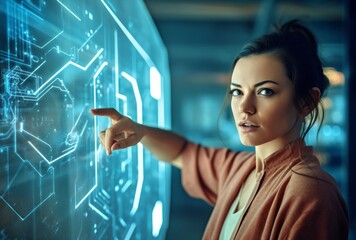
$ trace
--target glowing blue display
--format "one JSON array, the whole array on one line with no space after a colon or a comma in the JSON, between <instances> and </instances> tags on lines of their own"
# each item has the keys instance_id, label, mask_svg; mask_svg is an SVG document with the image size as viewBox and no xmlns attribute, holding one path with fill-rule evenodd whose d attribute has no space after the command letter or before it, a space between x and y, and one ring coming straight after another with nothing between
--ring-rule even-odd
<instances>
[{"instance_id":1,"label":"glowing blue display","mask_svg":"<svg viewBox=\"0 0 356 240\"><path fill-rule=\"evenodd\" d=\"M139 123L166 128L170 128L169 76L166 50L142 0L119 1L109 0L49 0L10 0L0 2L0 65L1 69L0 100L0 239L164 239L168 221L170 168L156 160L141 144L127 149L116 151L109 158L100 146L98 136L100 131L110 126L110 120L91 116L89 108L113 107Z\"/></svg>"}]
</instances>

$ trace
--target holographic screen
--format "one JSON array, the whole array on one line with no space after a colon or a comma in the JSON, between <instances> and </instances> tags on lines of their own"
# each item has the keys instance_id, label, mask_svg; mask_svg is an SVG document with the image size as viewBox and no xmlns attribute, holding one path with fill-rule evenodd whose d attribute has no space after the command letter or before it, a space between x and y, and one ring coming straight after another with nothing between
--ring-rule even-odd
<instances>
[{"instance_id":1,"label":"holographic screen","mask_svg":"<svg viewBox=\"0 0 356 240\"><path fill-rule=\"evenodd\" d=\"M109 120L103 117L93 117L89 112L90 108L112 107L140 123L170 129L169 75L166 49L143 2L139 0L122 1L112 0L2 0L0 4L0 64L1 68L0 101L0 239L164 239L168 223L170 168L156 160L141 144L122 150L116 151L108 158L99 143L99 132L110 126Z\"/></svg>"}]
</instances>

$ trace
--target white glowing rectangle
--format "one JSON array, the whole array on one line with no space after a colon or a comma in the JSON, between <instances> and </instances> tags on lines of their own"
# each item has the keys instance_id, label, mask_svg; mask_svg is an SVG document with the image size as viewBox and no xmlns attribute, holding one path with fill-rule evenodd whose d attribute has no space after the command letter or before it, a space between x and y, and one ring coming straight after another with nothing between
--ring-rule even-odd
<instances>
[{"instance_id":1,"label":"white glowing rectangle","mask_svg":"<svg viewBox=\"0 0 356 240\"><path fill-rule=\"evenodd\" d=\"M163 206L161 201L157 201L152 212L152 234L154 237L158 237L163 223Z\"/></svg>"},{"instance_id":2,"label":"white glowing rectangle","mask_svg":"<svg viewBox=\"0 0 356 240\"><path fill-rule=\"evenodd\" d=\"M151 67L150 70L150 93L152 97L158 100L161 98L161 76L159 72L156 67Z\"/></svg>"}]
</instances>

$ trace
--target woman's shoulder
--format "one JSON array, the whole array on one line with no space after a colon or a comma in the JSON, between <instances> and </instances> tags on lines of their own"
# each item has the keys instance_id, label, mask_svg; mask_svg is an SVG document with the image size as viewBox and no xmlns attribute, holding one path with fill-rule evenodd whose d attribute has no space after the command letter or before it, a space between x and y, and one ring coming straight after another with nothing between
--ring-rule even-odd
<instances>
[{"instance_id":1,"label":"woman's shoulder","mask_svg":"<svg viewBox=\"0 0 356 240\"><path fill-rule=\"evenodd\" d=\"M322 198L332 195L337 196L335 195L341 196L339 188L334 178L327 172L322 168L317 158L315 156L311 159L304 160L295 165L291 169L292 173L288 185L289 192L291 192L298 195L302 194L307 197L317 197L322 196Z\"/></svg>"},{"instance_id":2,"label":"woman's shoulder","mask_svg":"<svg viewBox=\"0 0 356 240\"><path fill-rule=\"evenodd\" d=\"M305 158L304 158L299 162L296 164L291 168L292 174L292 179L294 178L295 180L302 181L304 180L308 182L311 181L319 181L332 184L335 184L335 181L333 177L322 168L318 158L313 155L312 155Z\"/></svg>"}]
</instances>

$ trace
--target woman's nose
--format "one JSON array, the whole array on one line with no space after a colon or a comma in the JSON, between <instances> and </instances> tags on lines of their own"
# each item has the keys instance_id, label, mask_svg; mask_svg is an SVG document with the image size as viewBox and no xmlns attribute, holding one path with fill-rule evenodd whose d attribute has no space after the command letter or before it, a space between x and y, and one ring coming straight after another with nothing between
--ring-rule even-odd
<instances>
[{"instance_id":1,"label":"woman's nose","mask_svg":"<svg viewBox=\"0 0 356 240\"><path fill-rule=\"evenodd\" d=\"M246 113L250 115L255 113L256 111L256 107L254 102L251 96L244 96L244 97L241 101L239 107L239 111L243 113Z\"/></svg>"}]
</instances>

